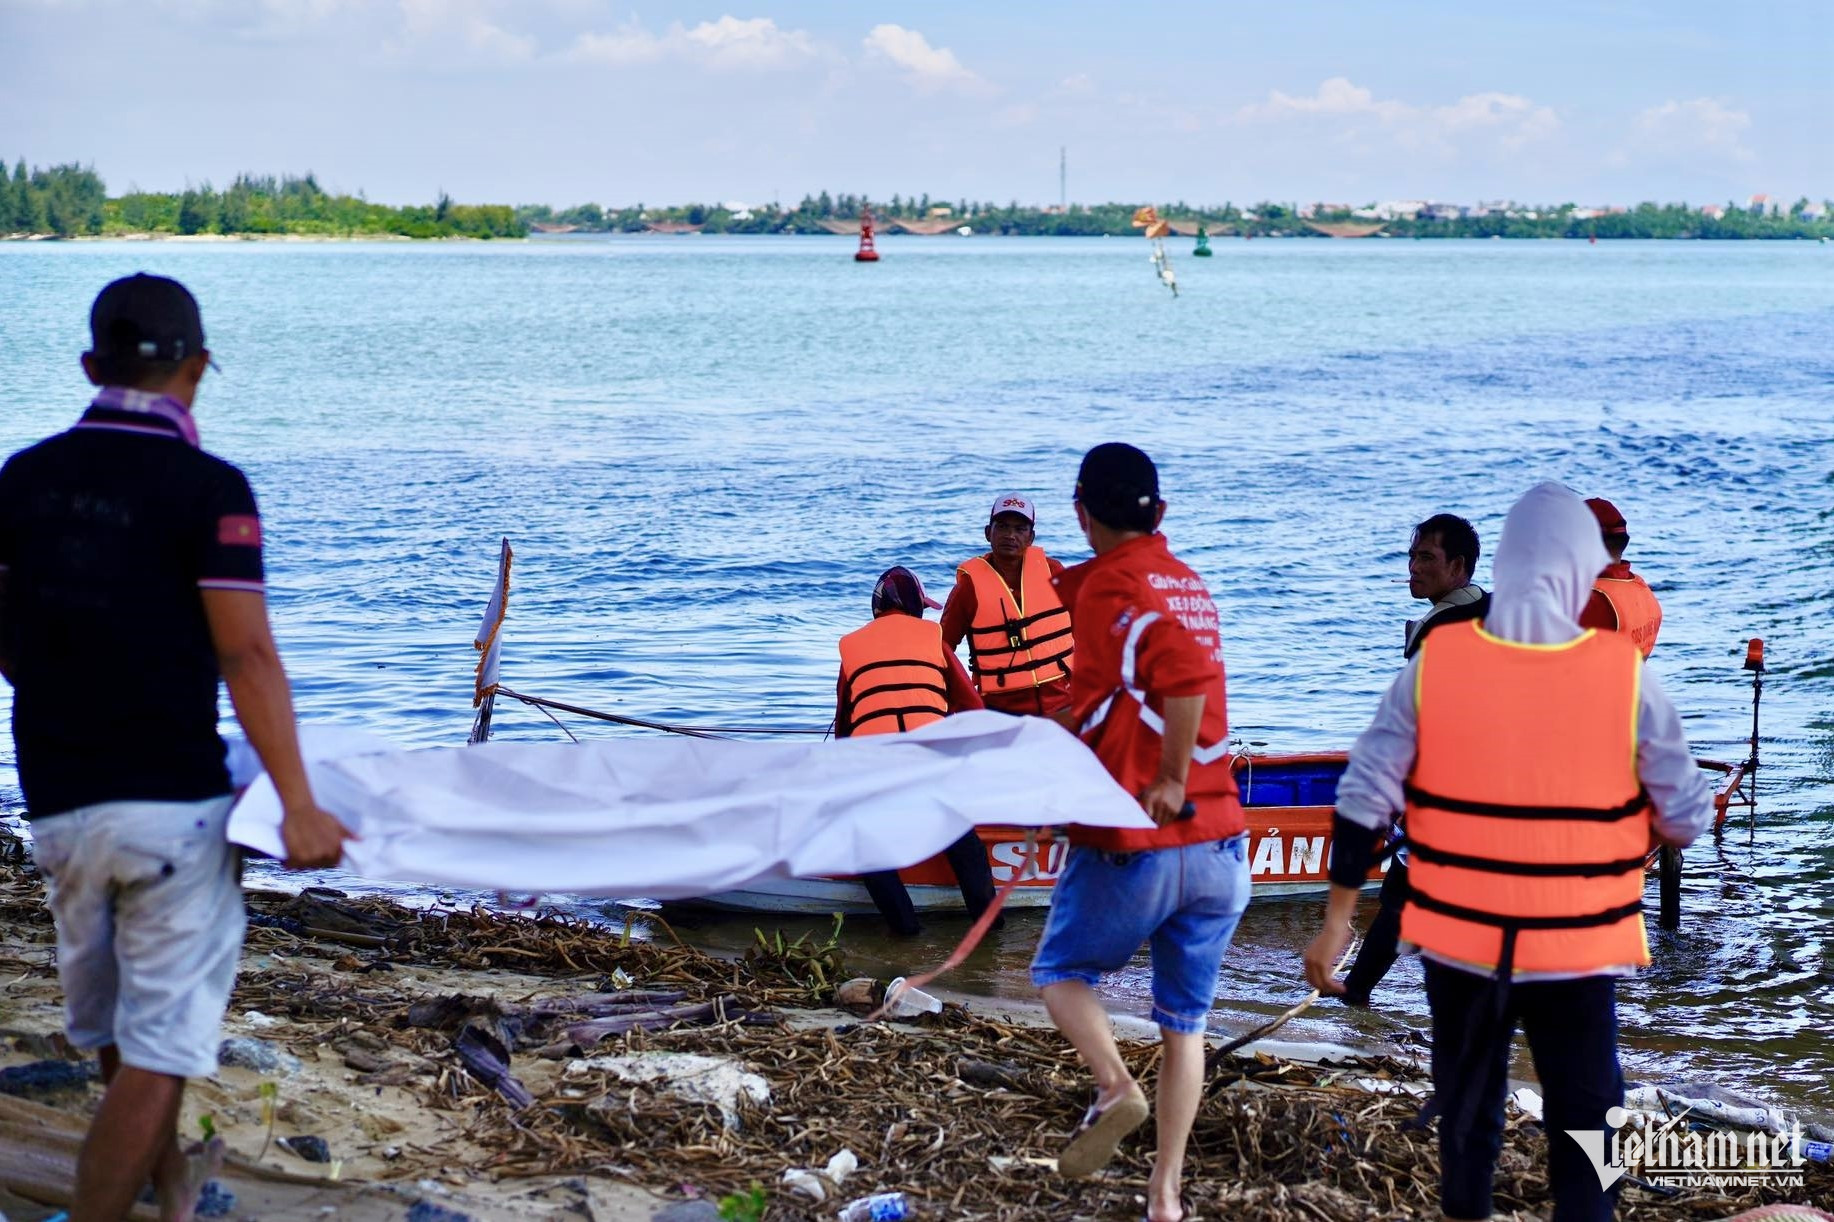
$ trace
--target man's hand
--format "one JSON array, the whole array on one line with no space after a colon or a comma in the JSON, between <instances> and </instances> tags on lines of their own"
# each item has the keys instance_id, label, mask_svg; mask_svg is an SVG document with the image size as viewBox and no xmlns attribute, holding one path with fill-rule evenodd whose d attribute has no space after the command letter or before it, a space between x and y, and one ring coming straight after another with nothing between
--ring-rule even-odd
<instances>
[{"instance_id":1,"label":"man's hand","mask_svg":"<svg viewBox=\"0 0 1834 1222\"><path fill-rule=\"evenodd\" d=\"M1336 968L1354 935L1352 927L1345 921L1332 921L1328 916L1326 922L1304 951L1305 975L1308 983L1324 995L1342 995L1345 991L1344 984L1335 977Z\"/></svg>"},{"instance_id":2,"label":"man's hand","mask_svg":"<svg viewBox=\"0 0 1834 1222\"><path fill-rule=\"evenodd\" d=\"M281 836L286 852L285 867L296 870L333 867L341 860L343 843L348 839L357 839L335 817L319 808L314 802L285 808L281 827Z\"/></svg>"},{"instance_id":3,"label":"man's hand","mask_svg":"<svg viewBox=\"0 0 1834 1222\"><path fill-rule=\"evenodd\" d=\"M1306 980L1323 995L1342 995L1345 991L1343 984L1335 979L1335 972L1355 934L1353 920L1360 895L1358 888L1333 883L1330 888L1320 931L1309 944L1303 954Z\"/></svg>"},{"instance_id":4,"label":"man's hand","mask_svg":"<svg viewBox=\"0 0 1834 1222\"><path fill-rule=\"evenodd\" d=\"M1185 784L1179 780L1160 777L1140 793L1139 800L1142 808L1157 825L1164 826L1177 820L1185 805Z\"/></svg>"}]
</instances>

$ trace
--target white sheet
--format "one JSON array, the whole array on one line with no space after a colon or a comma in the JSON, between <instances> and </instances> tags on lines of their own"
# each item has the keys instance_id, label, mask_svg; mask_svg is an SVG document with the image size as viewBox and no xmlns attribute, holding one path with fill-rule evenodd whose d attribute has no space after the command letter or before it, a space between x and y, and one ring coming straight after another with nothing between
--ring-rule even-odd
<instances>
[{"instance_id":1,"label":"white sheet","mask_svg":"<svg viewBox=\"0 0 1834 1222\"><path fill-rule=\"evenodd\" d=\"M814 743L634 737L569 744L494 743L471 747L376 751L366 735L305 733L302 740L316 797L362 838L346 846L343 867L372 880L473 888L676 899L736 888L763 877L802 877L908 866L937 853L974 825L1151 827L1144 813L1072 734L1045 720L979 712L957 715L913 733ZM248 788L229 820L232 841L280 857L280 801L265 775Z\"/></svg>"}]
</instances>

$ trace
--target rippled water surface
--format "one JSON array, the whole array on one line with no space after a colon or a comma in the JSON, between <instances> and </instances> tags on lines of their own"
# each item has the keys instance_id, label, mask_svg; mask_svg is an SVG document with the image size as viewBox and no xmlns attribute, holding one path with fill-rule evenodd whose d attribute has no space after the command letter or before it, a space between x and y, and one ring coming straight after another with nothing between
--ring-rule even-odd
<instances>
[{"instance_id":1,"label":"rippled water surface","mask_svg":"<svg viewBox=\"0 0 1834 1222\"><path fill-rule=\"evenodd\" d=\"M67 424L86 402L79 368L89 300L114 275L144 269L182 277L198 293L224 374L207 382L198 410L206 446L245 467L264 503L273 609L304 718L360 725L410 745L462 742L469 721L470 643L502 535L519 551L504 678L524 690L632 714L807 728L830 718L836 637L864 619L872 578L903 562L940 588L973 550L994 492L1021 489L1041 503L1040 543L1065 559L1084 554L1068 503L1077 457L1101 440L1133 440L1160 461L1173 545L1208 578L1223 617L1234 728L1275 751L1346 746L1398 664L1409 524L1442 509L1470 516L1488 547L1513 496L1542 477L1614 499L1631 520L1632 558L1664 600L1665 630L1654 660L1703 756L1742 758L1750 720L1743 641L1763 635L1771 652L1759 823L1689 850L1682 929L1653 935L1655 968L1621 992L1631 1076L1706 1078L1834 1112L1834 962L1827 947L1834 859L1834 630L1830 625L1830 417L1834 415L1834 248L1806 243L1222 242L1208 263L1179 257L1180 299L1158 286L1138 241L888 238L881 265L854 266L841 239L627 239L487 244L0 244L0 445L9 451ZM1236 1030L1302 996L1297 956L1317 917L1314 903L1273 901L1251 907L1222 978L1215 1029ZM1323 1006L1288 1028L1300 1038L1401 1038L1427 1021L1415 963L1402 962L1367 1016ZM953 978L960 989L1020 998L1039 919L1021 915ZM901 971L938 958L962 927L940 919L916 946L887 943L863 920L847 932L863 966ZM501 710L499 736L546 739L559 732L533 713ZM1145 1012L1143 969L1113 982L1116 1008ZM742 943L749 920L696 929L714 947ZM18 807L8 742L0 767L8 807Z\"/></svg>"}]
</instances>

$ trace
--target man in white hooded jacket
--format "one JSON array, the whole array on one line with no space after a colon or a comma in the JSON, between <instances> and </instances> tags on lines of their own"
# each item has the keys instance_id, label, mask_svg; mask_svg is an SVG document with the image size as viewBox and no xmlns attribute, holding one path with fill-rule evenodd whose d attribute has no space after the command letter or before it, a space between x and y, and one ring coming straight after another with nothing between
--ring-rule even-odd
<instances>
[{"instance_id":1,"label":"man in white hooded jacket","mask_svg":"<svg viewBox=\"0 0 1834 1222\"><path fill-rule=\"evenodd\" d=\"M1567 1129L1609 1132L1604 1113L1623 1102L1616 1043L1615 982L1650 961L1640 912L1644 855L1653 841L1686 846L1711 824L1712 795L1689 751L1675 708L1626 638L1579 628L1577 618L1608 558L1585 502L1565 486L1545 482L1529 490L1508 513L1493 562L1493 604L1488 619L1436 631L1397 676L1352 752L1337 795L1329 896L1323 927L1304 954L1308 981L1326 994L1344 991L1332 970L1348 942L1360 885L1395 814L1406 811L1414 875L1401 938L1422 951L1434 1028L1433 1070L1441 1151L1441 1208L1446 1219L1487 1219L1503 1123L1510 1041L1518 1024L1528 1038L1544 1098L1554 1222L1610 1219L1616 1203Z\"/></svg>"}]
</instances>

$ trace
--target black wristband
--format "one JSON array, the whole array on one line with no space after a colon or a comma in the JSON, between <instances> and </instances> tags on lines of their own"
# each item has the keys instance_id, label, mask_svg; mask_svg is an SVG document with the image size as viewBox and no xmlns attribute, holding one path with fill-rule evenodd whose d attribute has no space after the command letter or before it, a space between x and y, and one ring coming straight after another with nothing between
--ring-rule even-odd
<instances>
[{"instance_id":1,"label":"black wristband","mask_svg":"<svg viewBox=\"0 0 1834 1222\"><path fill-rule=\"evenodd\" d=\"M1369 872L1376 862L1378 849L1385 840L1385 831L1369 829L1334 812L1332 823L1332 844L1329 877L1333 884L1360 889L1368 879Z\"/></svg>"}]
</instances>

